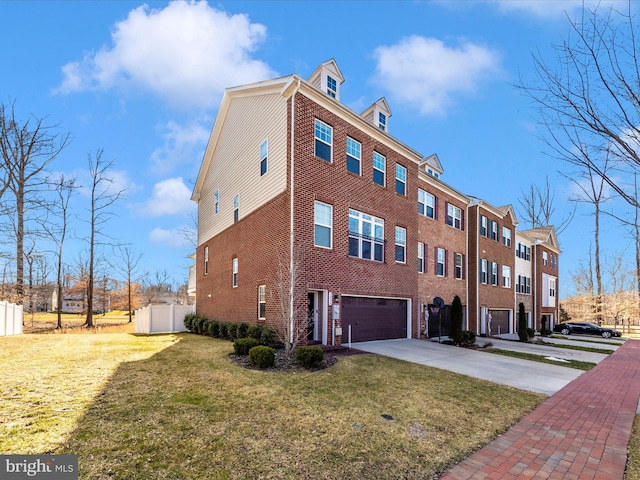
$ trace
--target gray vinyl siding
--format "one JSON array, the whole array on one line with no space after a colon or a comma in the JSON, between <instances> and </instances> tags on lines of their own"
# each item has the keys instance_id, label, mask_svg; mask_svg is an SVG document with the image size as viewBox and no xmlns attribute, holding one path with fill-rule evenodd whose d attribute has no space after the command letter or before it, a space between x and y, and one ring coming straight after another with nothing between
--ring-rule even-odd
<instances>
[{"instance_id":1,"label":"gray vinyl siding","mask_svg":"<svg viewBox=\"0 0 640 480\"><path fill-rule=\"evenodd\" d=\"M198 243L201 244L233 224L234 218L234 196L239 195L240 202L239 214L240 220L286 190L287 177L286 167L287 137L287 102L281 95L275 94L240 96L231 100L218 141L213 150L211 162L201 192L198 213L199 230ZM268 140L268 171L264 176L260 176L260 145L264 140ZM219 190L219 214L214 214L214 191Z\"/></svg>"}]
</instances>

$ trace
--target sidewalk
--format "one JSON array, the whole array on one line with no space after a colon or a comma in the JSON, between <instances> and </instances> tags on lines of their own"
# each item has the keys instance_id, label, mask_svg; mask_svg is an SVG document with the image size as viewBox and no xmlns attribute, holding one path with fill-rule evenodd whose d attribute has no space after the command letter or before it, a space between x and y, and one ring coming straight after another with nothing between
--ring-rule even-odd
<instances>
[{"instance_id":1,"label":"sidewalk","mask_svg":"<svg viewBox=\"0 0 640 480\"><path fill-rule=\"evenodd\" d=\"M544 479L584 480L588 479L623 480L627 456L627 447L640 396L640 340L630 340L594 368L578 377L548 399L505 433L445 473L439 480L521 479L525 478Z\"/></svg>"}]
</instances>

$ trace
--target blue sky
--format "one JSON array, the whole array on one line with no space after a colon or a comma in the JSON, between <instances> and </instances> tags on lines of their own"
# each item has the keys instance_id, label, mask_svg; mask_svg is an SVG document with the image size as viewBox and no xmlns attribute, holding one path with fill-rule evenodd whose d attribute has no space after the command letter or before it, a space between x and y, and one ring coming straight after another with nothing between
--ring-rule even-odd
<instances>
[{"instance_id":1,"label":"blue sky","mask_svg":"<svg viewBox=\"0 0 640 480\"><path fill-rule=\"evenodd\" d=\"M74 139L51 169L76 176L81 184L87 182L87 155L103 148L103 159L114 160L113 179L128 192L109 225L109 232L144 256L146 271L167 270L177 284L185 280L191 248L180 231L191 225L196 206L189 198L224 88L293 73L308 77L322 61L335 58L346 80L341 89L341 101L359 113L383 95L391 108L390 133L425 156L436 152L445 170L443 180L465 194L480 197L495 205L513 204L518 212L518 200L532 183L543 184L547 175L554 190L558 223L572 207L567 200L576 187L558 173L566 167L545 155L545 145L536 137L537 117L529 101L512 84L534 80L532 52L553 61L552 45L568 33L566 13L573 17L581 10L581 1L285 1L176 2L85 1L0 1L0 61L0 103L14 102L18 118L45 117ZM580 205L571 226L561 234L561 296L572 289L570 274L588 257L593 229L589 209ZM634 260L625 231L605 220L603 256L618 256L626 250L630 265ZM78 239L66 251L68 263L85 247ZM75 214L85 215L86 198L80 192L75 200ZM85 223L73 221L77 237L87 235Z\"/></svg>"}]
</instances>

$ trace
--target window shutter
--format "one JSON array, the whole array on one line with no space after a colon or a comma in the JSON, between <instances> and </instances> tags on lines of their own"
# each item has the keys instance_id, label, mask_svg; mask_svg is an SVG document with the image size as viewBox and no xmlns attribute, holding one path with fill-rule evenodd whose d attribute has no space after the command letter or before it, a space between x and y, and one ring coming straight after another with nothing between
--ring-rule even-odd
<instances>
[{"instance_id":1,"label":"window shutter","mask_svg":"<svg viewBox=\"0 0 640 480\"><path fill-rule=\"evenodd\" d=\"M425 273L428 272L428 247L427 243L424 243L424 271Z\"/></svg>"},{"instance_id":2,"label":"window shutter","mask_svg":"<svg viewBox=\"0 0 640 480\"><path fill-rule=\"evenodd\" d=\"M465 259L466 259L465 255L462 255L462 279L465 279L466 277L466 266Z\"/></svg>"},{"instance_id":3,"label":"window shutter","mask_svg":"<svg viewBox=\"0 0 640 480\"><path fill-rule=\"evenodd\" d=\"M434 219L437 220L438 218L438 197L434 195Z\"/></svg>"},{"instance_id":4,"label":"window shutter","mask_svg":"<svg viewBox=\"0 0 640 480\"><path fill-rule=\"evenodd\" d=\"M449 202L445 202L445 207L444 211L445 215L445 222L447 225L451 225L449 222L449 213L448 208Z\"/></svg>"},{"instance_id":5,"label":"window shutter","mask_svg":"<svg viewBox=\"0 0 640 480\"><path fill-rule=\"evenodd\" d=\"M438 256L437 247L434 247L434 273L437 277L438 269L437 271L438 265Z\"/></svg>"},{"instance_id":6,"label":"window shutter","mask_svg":"<svg viewBox=\"0 0 640 480\"><path fill-rule=\"evenodd\" d=\"M444 276L447 277L448 275L448 250L445 249L445 254L444 258L445 262L444 269Z\"/></svg>"},{"instance_id":7,"label":"window shutter","mask_svg":"<svg viewBox=\"0 0 640 480\"><path fill-rule=\"evenodd\" d=\"M461 230L465 230L465 213L464 209L461 209Z\"/></svg>"}]
</instances>

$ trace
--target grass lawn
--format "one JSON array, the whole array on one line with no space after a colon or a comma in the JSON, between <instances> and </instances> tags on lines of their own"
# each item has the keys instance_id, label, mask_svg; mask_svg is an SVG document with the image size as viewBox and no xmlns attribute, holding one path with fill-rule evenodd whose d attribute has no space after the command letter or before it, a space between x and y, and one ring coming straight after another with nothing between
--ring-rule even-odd
<instances>
[{"instance_id":1,"label":"grass lawn","mask_svg":"<svg viewBox=\"0 0 640 480\"><path fill-rule=\"evenodd\" d=\"M94 333L98 331L103 332L115 329L118 331L134 331L133 322L129 324L128 311L112 311L105 314L93 314L94 328ZM57 326L57 313L25 313L24 318L23 333L42 333L55 330ZM63 313L61 319L63 328L62 333L86 333L86 329L80 329L86 320L86 314L75 314Z\"/></svg>"},{"instance_id":2,"label":"grass lawn","mask_svg":"<svg viewBox=\"0 0 640 480\"><path fill-rule=\"evenodd\" d=\"M625 480L640 480L640 415L636 415L631 436L628 447L628 457L625 475Z\"/></svg>"},{"instance_id":3,"label":"grass lawn","mask_svg":"<svg viewBox=\"0 0 640 480\"><path fill-rule=\"evenodd\" d=\"M482 446L539 404L546 397L440 370L368 354L339 357L337 364L323 371L289 373L246 370L229 361L232 343L190 334L145 336L117 333L79 335L25 335L0 338L0 364L4 366L0 386L0 450L4 453L78 453L81 479L267 479L429 479Z\"/></svg>"},{"instance_id":4,"label":"grass lawn","mask_svg":"<svg viewBox=\"0 0 640 480\"><path fill-rule=\"evenodd\" d=\"M566 360L566 362L561 362L549 359L542 355L538 355L529 353L506 350L493 348L487 348L482 351L486 352L506 356L545 363L588 371L597 365L595 363L573 360Z\"/></svg>"}]
</instances>

